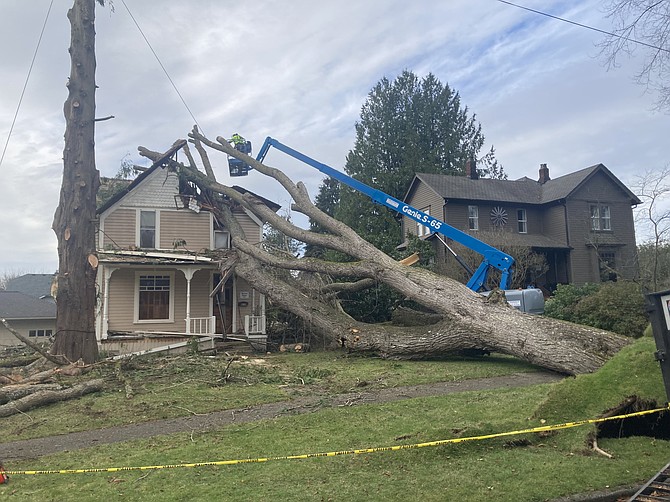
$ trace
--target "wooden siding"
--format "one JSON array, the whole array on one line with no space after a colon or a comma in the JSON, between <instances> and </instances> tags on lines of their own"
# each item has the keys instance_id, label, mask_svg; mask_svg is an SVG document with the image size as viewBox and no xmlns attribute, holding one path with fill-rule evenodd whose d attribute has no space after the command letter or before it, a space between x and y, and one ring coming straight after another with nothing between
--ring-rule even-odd
<instances>
[{"instance_id":1,"label":"wooden siding","mask_svg":"<svg viewBox=\"0 0 670 502\"><path fill-rule=\"evenodd\" d=\"M56 323L55 319L17 319L8 321L14 329L25 337L34 342L48 341L49 337L29 337L29 330L51 330L53 335L55 335L56 329ZM7 346L19 346L24 344L8 331L4 326L0 326L0 348Z\"/></svg>"},{"instance_id":2,"label":"wooden siding","mask_svg":"<svg viewBox=\"0 0 670 502\"><path fill-rule=\"evenodd\" d=\"M608 177L601 173L597 174L576 191L568 200L568 222L571 246L574 248L570 255L570 263L572 270L572 282L579 285L588 282L600 282L597 252L596 248L603 246L615 253L616 269L623 277L632 278L637 274L635 238L633 216L629 197ZM591 231L590 208L593 204L610 206L611 231ZM615 246L609 247L613 241Z\"/></svg>"},{"instance_id":3,"label":"wooden siding","mask_svg":"<svg viewBox=\"0 0 670 502\"><path fill-rule=\"evenodd\" d=\"M118 249L126 249L136 245L136 209L118 208L109 213L107 213L102 220L102 249L107 249L111 248Z\"/></svg>"},{"instance_id":4,"label":"wooden siding","mask_svg":"<svg viewBox=\"0 0 670 502\"><path fill-rule=\"evenodd\" d=\"M233 214L237 220L240 224L244 232L246 239L252 244L256 244L260 242L262 237L261 233L261 229L257 223L249 216L245 213L237 213L237 212Z\"/></svg>"},{"instance_id":5,"label":"wooden siding","mask_svg":"<svg viewBox=\"0 0 670 502\"><path fill-rule=\"evenodd\" d=\"M185 241L185 248L193 252L212 248L211 237L212 221L210 212L203 211L196 213L187 209L180 210L161 210L160 215L160 249L174 249L177 241Z\"/></svg>"},{"instance_id":6,"label":"wooden siding","mask_svg":"<svg viewBox=\"0 0 670 502\"><path fill-rule=\"evenodd\" d=\"M131 332L135 331L156 332L177 332L182 333L186 331L186 290L187 282L183 273L179 270L171 268L155 268L151 269L131 268L123 268L113 272L110 282L108 318L109 316L109 331ZM174 273L174 281L173 290L174 300L173 322L135 322L136 272L143 273ZM206 317L211 315L211 300L209 296L211 283L211 269L204 269L196 272L191 282L191 317Z\"/></svg>"},{"instance_id":7,"label":"wooden siding","mask_svg":"<svg viewBox=\"0 0 670 502\"><path fill-rule=\"evenodd\" d=\"M417 185L407 203L417 209L425 212L428 207L430 215L442 220L444 217L443 211L444 199L427 186L424 182L418 181ZM402 219L402 235L407 236L408 234L417 235L417 222L405 216Z\"/></svg>"},{"instance_id":8,"label":"wooden siding","mask_svg":"<svg viewBox=\"0 0 670 502\"><path fill-rule=\"evenodd\" d=\"M236 278L235 289L236 315L235 326L232 332L240 333L244 333L244 321L245 315L250 315L254 313L254 306L258 314L264 305L264 300L261 294L253 289L253 287L246 281L240 278ZM245 297L245 292L248 296L248 298ZM245 303L248 305L241 305Z\"/></svg>"},{"instance_id":9,"label":"wooden siding","mask_svg":"<svg viewBox=\"0 0 670 502\"><path fill-rule=\"evenodd\" d=\"M175 197L179 192L179 181L176 173L166 168L159 168L152 173L122 199L119 204L120 207L136 208L175 209Z\"/></svg>"},{"instance_id":10,"label":"wooden siding","mask_svg":"<svg viewBox=\"0 0 670 502\"><path fill-rule=\"evenodd\" d=\"M540 217L542 221L542 233L546 236L554 240L563 244L568 245L567 226L566 228L565 217L566 212L563 204L558 205L544 206L543 211Z\"/></svg>"}]
</instances>

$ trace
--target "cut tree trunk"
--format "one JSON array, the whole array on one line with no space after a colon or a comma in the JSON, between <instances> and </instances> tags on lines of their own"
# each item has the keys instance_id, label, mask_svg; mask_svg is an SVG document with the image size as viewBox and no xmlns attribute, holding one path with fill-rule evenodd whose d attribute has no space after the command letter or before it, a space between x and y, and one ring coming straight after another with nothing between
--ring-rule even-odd
<instances>
[{"instance_id":1,"label":"cut tree trunk","mask_svg":"<svg viewBox=\"0 0 670 502\"><path fill-rule=\"evenodd\" d=\"M96 300L95 284L97 265L95 246L95 204L99 183L99 175L95 165L94 138L95 106L95 0L75 0L73 7L68 12L71 28L71 74L67 85L69 93L63 108L66 122L63 177L59 205L54 216L53 229L57 237L59 258L56 333L51 354L64 356L70 362L81 359L88 364L93 362L99 357L94 325Z\"/></svg>"},{"instance_id":2,"label":"cut tree trunk","mask_svg":"<svg viewBox=\"0 0 670 502\"><path fill-rule=\"evenodd\" d=\"M29 410L57 402L77 398L90 393L99 391L103 388L104 380L98 379L76 385L70 388L63 390L43 390L29 395L15 401L11 401L8 403L0 406L0 418L10 416L19 413L23 413Z\"/></svg>"}]
</instances>

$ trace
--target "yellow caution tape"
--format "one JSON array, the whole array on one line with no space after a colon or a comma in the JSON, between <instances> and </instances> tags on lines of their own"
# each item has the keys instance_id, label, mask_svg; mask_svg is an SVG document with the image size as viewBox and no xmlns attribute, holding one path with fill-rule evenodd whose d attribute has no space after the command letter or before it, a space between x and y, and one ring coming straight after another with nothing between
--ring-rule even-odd
<instances>
[{"instance_id":1,"label":"yellow caution tape","mask_svg":"<svg viewBox=\"0 0 670 502\"><path fill-rule=\"evenodd\" d=\"M191 468L207 466L218 466L268 462L268 461L304 459L322 457L333 457L343 455L355 455L371 453L403 450L490 439L515 435L561 430L585 425L648 415L670 410L670 404L664 408L660 408L630 413L616 416L550 425L493 434L439 440L421 443L348 450L291 455L260 458L238 459L203 462L145 466L50 470L40 470L4 471L9 475L69 474L96 473L104 472L113 473L128 471L140 471L181 468Z\"/></svg>"}]
</instances>

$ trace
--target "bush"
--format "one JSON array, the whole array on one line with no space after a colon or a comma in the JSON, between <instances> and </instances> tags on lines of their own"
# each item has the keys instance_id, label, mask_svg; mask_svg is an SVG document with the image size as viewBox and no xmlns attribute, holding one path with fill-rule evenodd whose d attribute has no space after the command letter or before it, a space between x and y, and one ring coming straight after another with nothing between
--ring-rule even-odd
<instances>
[{"instance_id":1,"label":"bush","mask_svg":"<svg viewBox=\"0 0 670 502\"><path fill-rule=\"evenodd\" d=\"M605 283L601 285L588 284L581 287L569 286L560 286L552 298L546 303L545 314L549 316L614 332L622 335L638 338L642 335L648 323L644 305L644 297L639 285L631 282L621 281Z\"/></svg>"},{"instance_id":2,"label":"bush","mask_svg":"<svg viewBox=\"0 0 670 502\"><path fill-rule=\"evenodd\" d=\"M578 318L576 311L577 304L584 298L597 292L602 287L598 284L587 284L581 286L567 285L559 284L556 290L550 299L545 303L545 315L554 318L577 323L582 323Z\"/></svg>"}]
</instances>

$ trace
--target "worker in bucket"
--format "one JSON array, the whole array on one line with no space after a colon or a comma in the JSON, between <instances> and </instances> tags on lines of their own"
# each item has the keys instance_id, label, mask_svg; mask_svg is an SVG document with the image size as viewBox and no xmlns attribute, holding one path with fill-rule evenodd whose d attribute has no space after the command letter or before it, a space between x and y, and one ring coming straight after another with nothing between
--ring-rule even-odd
<instances>
[{"instance_id":1,"label":"worker in bucket","mask_svg":"<svg viewBox=\"0 0 670 502\"><path fill-rule=\"evenodd\" d=\"M246 139L239 134L238 133L234 133L229 141L237 150L243 151L243 149L246 144Z\"/></svg>"}]
</instances>

